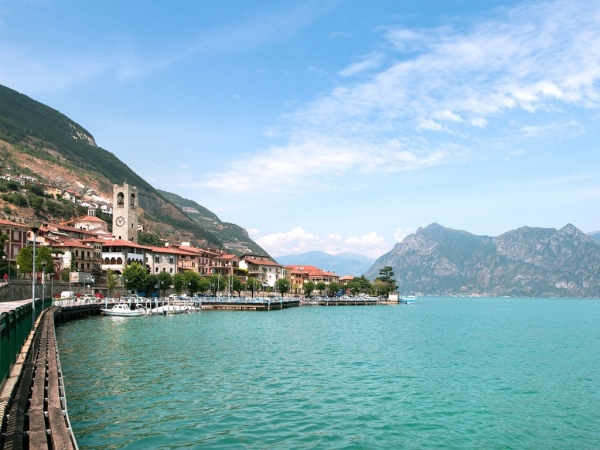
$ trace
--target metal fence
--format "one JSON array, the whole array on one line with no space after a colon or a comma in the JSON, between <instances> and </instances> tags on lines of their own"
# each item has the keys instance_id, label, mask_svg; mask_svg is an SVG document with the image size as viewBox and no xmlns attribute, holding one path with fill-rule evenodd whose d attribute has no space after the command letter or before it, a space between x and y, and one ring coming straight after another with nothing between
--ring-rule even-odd
<instances>
[{"instance_id":1,"label":"metal fence","mask_svg":"<svg viewBox=\"0 0 600 450\"><path fill-rule=\"evenodd\" d=\"M8 376L12 366L15 363L23 345L27 339L32 329L33 318L32 317L32 304L28 303L7 312L0 313L0 386ZM36 299L35 308L36 320L44 309L52 305L52 301L50 298L44 299Z\"/></svg>"}]
</instances>

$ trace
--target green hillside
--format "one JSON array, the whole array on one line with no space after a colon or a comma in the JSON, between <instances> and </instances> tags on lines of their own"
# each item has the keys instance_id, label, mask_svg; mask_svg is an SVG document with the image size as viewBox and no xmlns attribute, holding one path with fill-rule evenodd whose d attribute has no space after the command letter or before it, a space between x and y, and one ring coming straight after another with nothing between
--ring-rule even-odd
<instances>
[{"instance_id":1,"label":"green hillside","mask_svg":"<svg viewBox=\"0 0 600 450\"><path fill-rule=\"evenodd\" d=\"M204 229L209 231L220 239L226 249L236 254L251 253L268 255L260 246L250 239L246 230L238 225L221 221L215 214L193 201L165 191L157 190L161 195L184 210L185 213Z\"/></svg>"},{"instance_id":2,"label":"green hillside","mask_svg":"<svg viewBox=\"0 0 600 450\"><path fill-rule=\"evenodd\" d=\"M42 182L52 183L51 175L61 172L65 187L77 190L77 186L93 185L95 191L107 198L112 197L112 185L126 182L139 188L139 204L143 211L139 220L148 232L170 241L188 240L197 245L212 248L227 248L219 237L211 231L214 227L203 227L197 220L186 213L176 204L159 192L110 152L97 146L91 133L58 111L0 84L0 139L10 145L2 145L4 151L0 152L0 168L9 168L16 173L34 175ZM232 224L226 224L225 241L230 246L237 241L237 233L230 230L245 232L242 228ZM49 220L66 219L52 214L56 207L35 209L36 217ZM218 222L217 216L194 202L195 208L202 211L202 216ZM244 240L254 250L260 248L245 235ZM27 215L25 211L10 205L14 211ZM51 206L59 200L45 199L46 203ZM73 210L74 216L81 211ZM43 165L46 171L40 170Z\"/></svg>"}]
</instances>

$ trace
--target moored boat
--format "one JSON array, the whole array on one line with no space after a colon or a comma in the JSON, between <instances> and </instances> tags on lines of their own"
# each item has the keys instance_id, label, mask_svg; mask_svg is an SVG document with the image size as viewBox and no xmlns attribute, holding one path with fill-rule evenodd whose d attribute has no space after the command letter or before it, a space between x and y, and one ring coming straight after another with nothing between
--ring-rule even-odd
<instances>
[{"instance_id":1,"label":"moored boat","mask_svg":"<svg viewBox=\"0 0 600 450\"><path fill-rule=\"evenodd\" d=\"M400 298L399 301L399 303L408 304L413 304L417 299L417 297L412 295L408 295L410 296L405 296Z\"/></svg>"},{"instance_id":2,"label":"moored boat","mask_svg":"<svg viewBox=\"0 0 600 450\"><path fill-rule=\"evenodd\" d=\"M124 303L115 304L112 308L105 309L101 309L101 313L105 315L112 316L131 317L144 315L144 311L141 309L131 310L128 304Z\"/></svg>"}]
</instances>

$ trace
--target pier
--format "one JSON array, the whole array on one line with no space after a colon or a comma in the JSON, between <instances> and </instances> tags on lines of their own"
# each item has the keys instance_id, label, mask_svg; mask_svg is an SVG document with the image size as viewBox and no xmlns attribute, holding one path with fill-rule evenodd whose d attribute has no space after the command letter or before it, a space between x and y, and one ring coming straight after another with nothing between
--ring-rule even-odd
<instances>
[{"instance_id":1,"label":"pier","mask_svg":"<svg viewBox=\"0 0 600 450\"><path fill-rule=\"evenodd\" d=\"M69 422L62 373L56 344L54 318L60 309L58 306L51 306L41 312L34 327L19 352L8 376L2 384L0 408L2 415L2 426L1 443L3 449L77 449L77 445ZM11 331L10 325L2 328L2 344L7 340L11 340L11 334L19 335L15 325ZM27 304L18 306L14 316L27 315L27 310L32 305L30 300ZM10 302L17 304L22 302Z\"/></svg>"},{"instance_id":2,"label":"pier","mask_svg":"<svg viewBox=\"0 0 600 450\"><path fill-rule=\"evenodd\" d=\"M258 297L254 298L240 297L206 297L198 304L202 310L242 310L263 311L278 310L300 306L300 300L297 298L285 298L281 297L273 298L266 298Z\"/></svg>"}]
</instances>

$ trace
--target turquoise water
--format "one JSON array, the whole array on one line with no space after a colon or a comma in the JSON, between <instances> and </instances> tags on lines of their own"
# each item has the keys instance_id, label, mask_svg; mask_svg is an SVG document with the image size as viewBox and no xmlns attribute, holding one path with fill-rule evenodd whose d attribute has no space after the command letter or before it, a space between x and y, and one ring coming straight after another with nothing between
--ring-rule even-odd
<instances>
[{"instance_id":1,"label":"turquoise water","mask_svg":"<svg viewBox=\"0 0 600 450\"><path fill-rule=\"evenodd\" d=\"M440 448L591 449L600 447L600 300L423 298L413 305L352 307L305 307L269 312L212 311L167 317L118 318L98 317L69 322L56 329L66 386L69 412L80 448L137 449L250 448Z\"/></svg>"}]
</instances>

